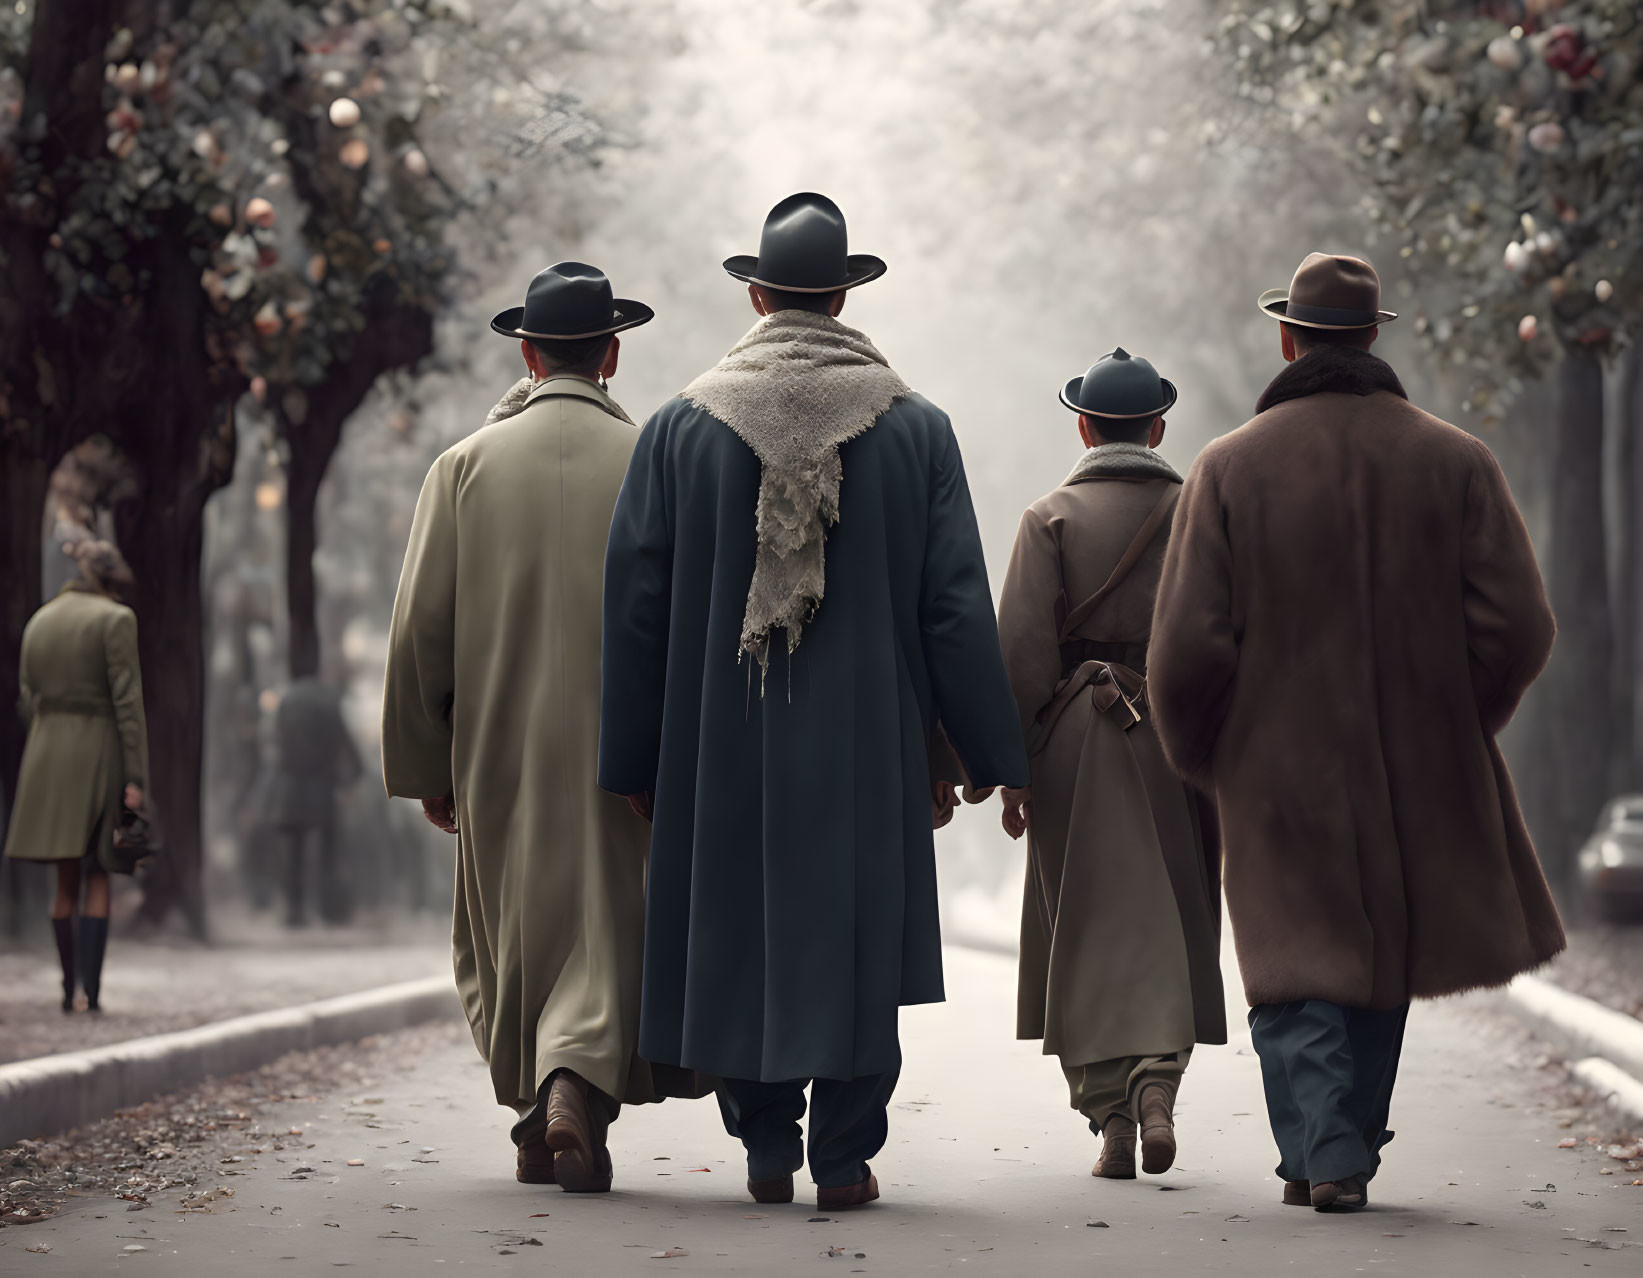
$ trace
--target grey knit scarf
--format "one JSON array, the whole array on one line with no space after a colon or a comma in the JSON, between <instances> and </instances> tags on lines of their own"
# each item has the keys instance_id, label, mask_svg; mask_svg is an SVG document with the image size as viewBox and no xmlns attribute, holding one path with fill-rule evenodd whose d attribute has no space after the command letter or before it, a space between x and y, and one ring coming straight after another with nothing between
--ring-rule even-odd
<instances>
[{"instance_id":1,"label":"grey knit scarf","mask_svg":"<svg viewBox=\"0 0 1643 1278\"><path fill-rule=\"evenodd\" d=\"M799 646L805 624L814 616L825 594L825 531L839 519L840 445L868 430L888 407L911 392L865 335L829 317L798 310L781 310L757 323L717 366L686 387L682 396L729 427L756 455L761 465L755 562L739 645L767 670L771 631L785 628L789 655Z\"/></svg>"}]
</instances>

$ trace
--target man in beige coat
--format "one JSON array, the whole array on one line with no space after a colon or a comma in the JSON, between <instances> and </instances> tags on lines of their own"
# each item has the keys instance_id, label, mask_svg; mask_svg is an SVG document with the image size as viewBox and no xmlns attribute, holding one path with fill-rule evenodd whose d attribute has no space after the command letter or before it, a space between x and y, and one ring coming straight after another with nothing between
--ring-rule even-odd
<instances>
[{"instance_id":1,"label":"man in beige coat","mask_svg":"<svg viewBox=\"0 0 1643 1278\"><path fill-rule=\"evenodd\" d=\"M460 838L453 935L456 980L477 1046L489 1064L497 1101L517 1110L518 1179L601 1193L612 1184L605 1132L621 1101L653 1099L650 1071L634 1059L638 1024L648 826L625 800L597 788L603 564L611 513L639 431L604 388L619 358L617 333L651 319L648 306L613 297L608 280L594 267L563 261L531 282L525 305L499 314L492 329L518 340L531 375L513 388L479 430L435 461L418 502L390 631L382 735L384 775L389 794L422 799L431 821Z\"/></svg>"},{"instance_id":2,"label":"man in beige coat","mask_svg":"<svg viewBox=\"0 0 1643 1278\"><path fill-rule=\"evenodd\" d=\"M1153 603L1181 478L1156 451L1177 391L1146 362L1119 348L1066 385L1060 400L1076 413L1087 450L1065 482L1027 509L1021 522L999 606L1000 638L1031 758L1031 791L1005 791L1005 830L1030 838L1021 935L1018 1037L1044 1039L1044 1053L1060 1056L1074 1106L1104 1138L1095 1176L1134 1179L1138 1122L1144 1171L1161 1174L1174 1163L1174 1098L1195 1043L1227 1041L1219 966L1219 851L1209 807L1171 772L1149 722L1144 685Z\"/></svg>"}]
</instances>

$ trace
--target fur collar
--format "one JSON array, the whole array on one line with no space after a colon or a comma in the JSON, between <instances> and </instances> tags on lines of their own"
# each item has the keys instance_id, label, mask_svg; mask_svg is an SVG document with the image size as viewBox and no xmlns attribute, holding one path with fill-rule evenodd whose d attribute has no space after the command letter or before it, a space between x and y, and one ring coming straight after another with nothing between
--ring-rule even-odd
<instances>
[{"instance_id":1,"label":"fur collar","mask_svg":"<svg viewBox=\"0 0 1643 1278\"><path fill-rule=\"evenodd\" d=\"M841 476L840 445L866 432L894 402L912 393L865 335L829 317L798 310L782 310L760 320L716 367L695 380L681 393L685 399L725 424L752 449L761 465L755 566L745 610L740 647L767 669L771 631L785 627L789 655L799 646L803 628L823 601L826 529L838 519Z\"/></svg>"},{"instance_id":2,"label":"fur collar","mask_svg":"<svg viewBox=\"0 0 1643 1278\"><path fill-rule=\"evenodd\" d=\"M1090 448L1082 456L1064 483L1069 485L1093 479L1112 478L1144 480L1162 478L1181 484L1182 478L1169 463L1154 450L1141 443L1113 442Z\"/></svg>"},{"instance_id":3,"label":"fur collar","mask_svg":"<svg viewBox=\"0 0 1643 1278\"><path fill-rule=\"evenodd\" d=\"M1364 396L1380 391L1387 391L1405 399L1409 398L1392 368L1378 357L1365 350L1328 345L1315 348L1286 367L1262 393L1255 410L1259 414L1281 403L1322 393L1347 393Z\"/></svg>"},{"instance_id":4,"label":"fur collar","mask_svg":"<svg viewBox=\"0 0 1643 1278\"><path fill-rule=\"evenodd\" d=\"M483 425L489 426L517 415L536 397L536 392L550 385L556 378L539 383L527 376L515 383L488 413ZM575 397L587 399L623 421L634 424L616 402L591 383L576 379L563 379L578 382L586 390Z\"/></svg>"}]
</instances>

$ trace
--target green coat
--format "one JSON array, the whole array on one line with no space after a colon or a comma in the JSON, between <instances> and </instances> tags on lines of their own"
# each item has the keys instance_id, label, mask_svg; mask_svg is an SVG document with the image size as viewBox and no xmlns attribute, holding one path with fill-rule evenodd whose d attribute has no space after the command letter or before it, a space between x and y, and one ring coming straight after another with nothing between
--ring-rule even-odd
<instances>
[{"instance_id":1,"label":"green coat","mask_svg":"<svg viewBox=\"0 0 1643 1278\"><path fill-rule=\"evenodd\" d=\"M649 1072L631 1069L638 1029L648 827L620 797L601 792L595 781L599 728L602 571L611 513L639 431L615 403L588 381L564 378L541 383L520 410L475 432L436 460L419 498L390 631L382 735L384 775L390 795L422 799L454 794L460 833L453 938L458 989L500 1103L525 1108L552 1070L567 1067L615 1098L648 1099Z\"/></svg>"},{"instance_id":2,"label":"green coat","mask_svg":"<svg viewBox=\"0 0 1643 1278\"><path fill-rule=\"evenodd\" d=\"M105 868L110 867L113 834L126 784L147 788L148 760L135 613L130 608L74 584L38 610L24 630L20 660L21 711L30 725L5 850L6 857L37 861L75 860L93 851Z\"/></svg>"}]
</instances>

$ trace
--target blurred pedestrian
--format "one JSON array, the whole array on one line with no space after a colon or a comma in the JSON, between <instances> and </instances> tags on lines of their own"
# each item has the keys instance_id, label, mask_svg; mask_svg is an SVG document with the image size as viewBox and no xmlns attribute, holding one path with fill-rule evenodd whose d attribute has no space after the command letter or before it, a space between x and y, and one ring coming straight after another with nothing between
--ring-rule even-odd
<instances>
[{"instance_id":1,"label":"blurred pedestrian","mask_svg":"<svg viewBox=\"0 0 1643 1278\"><path fill-rule=\"evenodd\" d=\"M1392 368L1369 352L1386 312L1373 266L1356 258L1311 254L1287 289L1263 295L1260 308L1278 322L1286 367L1259 398L1256 418L1206 447L1185 483L1160 585L1150 653L1149 696L1171 762L1216 798L1224 843L1226 890L1287 1202L1325 1209L1363 1207L1380 1160L1409 1002L1504 983L1561 951L1565 937L1495 739L1547 659L1555 630L1531 544L1497 461L1482 441L1412 406Z\"/></svg>"},{"instance_id":2,"label":"blurred pedestrian","mask_svg":"<svg viewBox=\"0 0 1643 1278\"><path fill-rule=\"evenodd\" d=\"M340 859L350 851L336 847L336 791L353 784L364 771L358 752L341 714L340 693L315 676L296 679L281 696L275 713L273 766L266 798L266 822L283 840L287 927L307 925L310 892L322 920L335 923L347 922L353 914L354 888L349 866ZM315 852L310 874L309 847Z\"/></svg>"},{"instance_id":3,"label":"blurred pedestrian","mask_svg":"<svg viewBox=\"0 0 1643 1278\"><path fill-rule=\"evenodd\" d=\"M76 984L85 992L88 1011L100 1011L100 982L109 929L110 872L124 868L114 857L114 837L124 811L141 812L148 778L148 754L135 614L124 600L134 582L120 552L109 542L86 539L72 549L80 574L32 616L23 633L20 665L21 709L30 724L4 854L11 859L55 863L58 886L50 914L62 971L64 1012L74 1011Z\"/></svg>"},{"instance_id":4,"label":"blurred pedestrian","mask_svg":"<svg viewBox=\"0 0 1643 1278\"><path fill-rule=\"evenodd\" d=\"M1063 484L1028 508L1021 521L1000 603L999 632L1032 761L1032 789L1005 792L1005 830L1030 840L1021 930L1018 1038L1044 1040L1043 1051L1060 1057L1074 1107L1104 1139L1095 1176L1134 1179L1138 1128L1144 1171L1166 1172L1175 1159L1174 1102L1195 1043L1226 1043L1226 1017L1219 959L1219 848L1211 806L1168 767L1146 709L1145 676L1153 606L1182 477L1156 452L1178 393L1149 363L1119 348L1066 385L1060 401L1075 412L1086 451Z\"/></svg>"},{"instance_id":5,"label":"blurred pedestrian","mask_svg":"<svg viewBox=\"0 0 1643 1278\"><path fill-rule=\"evenodd\" d=\"M932 828L948 806L931 789L930 748L938 714L975 789L1028 784L1028 769L1001 655L980 538L957 442L947 416L904 384L865 335L838 322L847 291L884 273L881 259L848 253L844 216L827 197L807 192L781 201L767 218L758 255L727 260L761 318L726 357L653 415L642 434L612 519L606 577L600 783L654 816L641 1043L645 1057L720 1076L724 1123L747 1149L749 1192L758 1202L790 1202L805 1153L798 1122L812 1084L808 1159L823 1211L860 1205L880 1195L869 1164L887 1140L887 1107L900 1072L899 1007L943 998Z\"/></svg>"},{"instance_id":6,"label":"blurred pedestrian","mask_svg":"<svg viewBox=\"0 0 1643 1278\"><path fill-rule=\"evenodd\" d=\"M590 265L561 261L533 278L524 304L497 315L492 330L518 341L529 375L504 396L479 430L435 461L417 504L390 632L382 733L383 770L390 795L421 799L430 821L459 837L454 928L455 977L478 1048L488 1062L497 1102L516 1109L517 1179L581 1192L605 1192L613 1180L605 1133L623 1103L656 1099L654 1075L636 1056L648 826L623 800L596 787L602 572L612 508L639 431L605 388L618 367L619 333L652 319L650 307L614 296L606 275Z\"/></svg>"}]
</instances>

